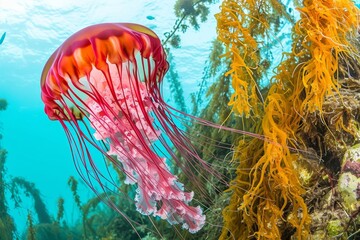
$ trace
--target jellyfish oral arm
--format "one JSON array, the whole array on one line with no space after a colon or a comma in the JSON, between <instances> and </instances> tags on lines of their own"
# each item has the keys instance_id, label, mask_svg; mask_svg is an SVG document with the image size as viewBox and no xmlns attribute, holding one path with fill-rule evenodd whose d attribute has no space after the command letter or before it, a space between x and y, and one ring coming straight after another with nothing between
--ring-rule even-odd
<instances>
[{"instance_id":1,"label":"jellyfish oral arm","mask_svg":"<svg viewBox=\"0 0 360 240\"><path fill-rule=\"evenodd\" d=\"M134 79L127 79L124 77L120 80L119 76L112 75L112 80L113 92L107 85L102 83L106 82L105 76L99 71L93 71L90 82L98 87L97 91L101 91L101 97L107 100L101 104L97 101L91 98L87 99L87 105L91 114L89 117L92 126L96 131L94 134L97 140L107 140L110 145L110 151L106 154L116 156L121 163L126 176L125 184L137 184L138 188L137 193L135 198L137 210L145 215L155 215L168 220L171 224L180 223L191 232L195 232L202 228L205 222L205 218L200 207L194 207L187 205L192 199L193 193L185 192L182 184L177 181L177 177L172 174L165 162L165 159L158 156L151 147L152 143L157 140L161 133L152 127L154 119L149 114L155 106L149 99L145 84ZM114 91L117 96L112 96ZM110 71L113 73L117 71Z\"/></svg>"}]
</instances>

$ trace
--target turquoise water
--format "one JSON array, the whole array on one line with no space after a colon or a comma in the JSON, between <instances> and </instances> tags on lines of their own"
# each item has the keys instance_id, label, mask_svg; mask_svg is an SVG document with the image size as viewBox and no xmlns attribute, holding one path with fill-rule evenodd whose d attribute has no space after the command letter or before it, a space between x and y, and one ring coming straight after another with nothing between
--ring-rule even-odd
<instances>
[{"instance_id":1,"label":"turquoise water","mask_svg":"<svg viewBox=\"0 0 360 240\"><path fill-rule=\"evenodd\" d=\"M146 26L152 29L163 39L165 33L171 30L176 20L173 10L174 0L117 0L99 1L81 0L77 1L69 0L56 1L14 0L9 1L0 0L0 98L5 98L8 103L7 111L0 111L0 133L4 136L0 141L0 146L8 150L8 155L6 165L6 184L10 183L11 179L15 177L21 177L35 184L47 206L51 216L55 217L57 209L57 199L62 196L65 200L65 219L68 224L75 223L79 216L78 211L67 183L68 177L73 176L80 182L80 194L83 202L95 195L82 181L74 167L67 139L62 128L59 123L50 121L44 113L40 95L39 81L43 66L53 51L66 39L75 32L89 25L106 22L135 22ZM185 92L185 103L190 104L189 95L197 90L202 78L203 69L208 56L211 43L215 38L215 21L211 13L209 20L201 26L200 31L189 30L181 35L182 47L172 51L174 62ZM20 207L15 208L8 192L7 200L11 215L15 220L19 235L24 231L28 210L34 212L34 201L23 194ZM288 51L291 43L288 29L284 25L282 30L274 39L273 43L279 45L279 52ZM165 81L164 88L165 98L168 102L173 103L173 96L169 96L169 86ZM273 54L275 59L271 59L274 65L281 60L281 54ZM218 4L211 7L213 13L218 12ZM264 86L268 84L268 79L264 79ZM284 1L288 7L289 1Z\"/></svg>"},{"instance_id":2,"label":"turquoise water","mask_svg":"<svg viewBox=\"0 0 360 240\"><path fill-rule=\"evenodd\" d=\"M53 51L68 37L73 33L89 25L105 22L135 22L146 26L152 29L163 39L164 33L171 30L176 20L173 10L174 0L136 0L132 1L124 0L93 1L87 0L74 1L70 0L54 1L16 0L8 1L0 0L0 36L7 32L0 47L0 98L5 98L9 104L7 110L0 112L0 129L3 136L0 146L8 150L6 180L10 181L11 177L21 177L35 184L47 206L51 216L55 216L57 209L57 199L61 197L65 198L65 220L71 225L78 217L77 210L67 183L68 177L73 176L80 181L81 196L84 200L95 195L81 182L73 164L67 139L60 124L49 120L44 113L40 95L39 81L43 66ZM211 14L210 19L202 25L200 31L189 30L186 34L182 35L182 48L172 51L179 76L185 91L185 102L189 102L189 94L196 91L200 82L205 61L208 57L210 44L215 39L215 20ZM11 210L11 214L15 219L19 234L24 230L28 208L33 211L33 200L23 196L23 201L20 207L15 209L12 200L8 198L8 205ZM168 92L168 84L164 83L164 93ZM213 5L212 11L217 12L218 5ZM166 99L171 103L172 97L167 95Z\"/></svg>"}]
</instances>

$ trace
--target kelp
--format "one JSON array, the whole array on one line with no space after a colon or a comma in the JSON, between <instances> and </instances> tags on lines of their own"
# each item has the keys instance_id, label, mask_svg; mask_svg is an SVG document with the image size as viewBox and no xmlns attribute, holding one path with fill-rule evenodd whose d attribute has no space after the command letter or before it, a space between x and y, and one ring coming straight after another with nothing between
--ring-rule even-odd
<instances>
[{"instance_id":1,"label":"kelp","mask_svg":"<svg viewBox=\"0 0 360 240\"><path fill-rule=\"evenodd\" d=\"M75 202L77 207L78 207L81 212L82 210L82 205L79 194L78 193L78 181L72 176L70 176L67 182L68 186L69 186L73 196Z\"/></svg>"},{"instance_id":2,"label":"kelp","mask_svg":"<svg viewBox=\"0 0 360 240\"><path fill-rule=\"evenodd\" d=\"M12 179L11 188L10 186L11 197L14 201L16 206L20 206L20 205L22 201L21 196L20 198L19 188L23 188L26 196L30 196L33 198L34 202L34 208L38 218L39 223L49 223L51 222L51 218L49 214L46 206L44 202L41 198L39 190L35 187L35 184L30 182L23 178L17 177L16 177Z\"/></svg>"},{"instance_id":3,"label":"kelp","mask_svg":"<svg viewBox=\"0 0 360 240\"><path fill-rule=\"evenodd\" d=\"M8 205L5 197L7 188L6 186L7 184L5 179L6 171L5 165L7 154L7 153L6 149L2 148L0 143L0 238L5 240L9 240L13 239L16 229L13 218L12 218L8 212ZM4 99L0 99L0 111L2 111L6 110L7 106L7 101ZM0 141L2 138L2 134L0 131Z\"/></svg>"},{"instance_id":4,"label":"kelp","mask_svg":"<svg viewBox=\"0 0 360 240\"><path fill-rule=\"evenodd\" d=\"M322 155L322 149L315 149L316 154L309 153L307 139L301 133L306 125L306 117L316 113L320 121L323 121L324 99L328 96L336 96L339 102L343 99L339 92L339 75L350 77L349 71L339 71L339 60L345 60L350 69L350 62L359 62L358 50L354 44L358 38L357 28L359 12L351 1L317 1L304 1L299 9L300 17L293 29L293 43L292 52L284 54L284 59L277 68L263 105L263 111L259 111L258 98L254 92L261 78L261 70L256 76L257 65L261 61L258 47L259 37L270 29L271 17L264 17L274 12L288 20L284 7L278 1L223 1L221 12L217 15L219 38L230 51L225 57L230 59L231 67L228 73L232 76L234 92L230 103L235 112L248 116L252 113L259 117L260 134L264 134L265 142L255 139L249 142L241 142L237 149L238 154L233 157L239 161L236 178L232 182L229 190L232 194L229 206L223 210L224 226L221 239L244 239L251 236L260 239L277 239L293 235L298 239L306 239L310 232L310 219L309 210L304 199L306 193L297 162L301 157L310 155L318 157ZM342 129L348 129L344 124L340 124ZM257 23L258 27L250 24Z\"/></svg>"},{"instance_id":5,"label":"kelp","mask_svg":"<svg viewBox=\"0 0 360 240\"><path fill-rule=\"evenodd\" d=\"M40 191L35 187L34 183L32 183L23 178L15 177L13 179L9 190L11 194L11 197L14 202L16 207L20 207L22 203L22 200L19 188L23 188L26 196L31 196L34 201L34 206L33 210L28 209L27 220L27 228L25 232L23 238L31 240L45 240L50 239L57 240L74 239L78 239L80 234L74 229L68 227L65 220L61 222L60 220L63 218L64 212L64 199L59 197L58 204L58 210L56 218L54 218L49 214L45 204L41 198ZM37 221L34 221L34 212L37 216Z\"/></svg>"},{"instance_id":6,"label":"kelp","mask_svg":"<svg viewBox=\"0 0 360 240\"><path fill-rule=\"evenodd\" d=\"M36 230L34 229L34 225L32 215L30 211L28 211L27 218L27 222L28 230L26 239L29 240L36 240L35 234L36 236Z\"/></svg>"},{"instance_id":7,"label":"kelp","mask_svg":"<svg viewBox=\"0 0 360 240\"><path fill-rule=\"evenodd\" d=\"M166 50L167 54L167 62L168 60L170 66L169 67L168 73L166 75L166 80L168 81L171 94L173 97L173 101L175 102L176 106L180 111L185 112L186 112L186 105L184 99L184 97L183 88L179 78L179 75L176 69L175 63L173 59L173 56L169 49Z\"/></svg>"},{"instance_id":8,"label":"kelp","mask_svg":"<svg viewBox=\"0 0 360 240\"><path fill-rule=\"evenodd\" d=\"M285 7L281 2L275 1L246 1L224 0L221 6L221 12L216 14L218 38L225 46L226 50L223 56L230 61L230 68L226 74L231 76L233 91L229 104L235 113L249 117L251 112L253 117L261 114L262 106L262 98L259 85L261 77L265 72L264 66L261 62L261 51L260 51L262 39L276 33L269 33L273 29L278 29L279 18L284 18L289 21L292 21L291 16L286 12Z\"/></svg>"},{"instance_id":9,"label":"kelp","mask_svg":"<svg viewBox=\"0 0 360 240\"><path fill-rule=\"evenodd\" d=\"M8 212L8 205L5 196L6 188L5 175L6 171L5 168L5 164L7 152L5 149L0 149L0 238L5 240L9 240L13 239L16 230L13 218L12 218Z\"/></svg>"},{"instance_id":10,"label":"kelp","mask_svg":"<svg viewBox=\"0 0 360 240\"><path fill-rule=\"evenodd\" d=\"M177 18L172 30L164 34L166 39L162 41L164 45L168 43L175 48L180 48L181 39L178 31L185 33L191 25L197 31L200 27L199 21L201 22L205 22L210 12L208 6L216 2L215 0L176 0L174 7L174 11Z\"/></svg>"},{"instance_id":11,"label":"kelp","mask_svg":"<svg viewBox=\"0 0 360 240\"><path fill-rule=\"evenodd\" d=\"M296 69L301 75L302 84L298 85L298 92L305 91L305 99L301 99L302 103L300 110L304 112L313 112L316 110L322 111L322 106L325 96L338 91L339 85L337 81L339 72L338 73L339 59L353 58L352 61L359 59L358 50L352 42L358 38L357 27L359 23L358 17L359 11L352 1L303 1L303 7L299 8L301 18L297 23L294 30L298 37L297 43L301 44L301 48L294 52L297 58L301 59L309 56L309 60L303 60L299 62L299 69Z\"/></svg>"},{"instance_id":12,"label":"kelp","mask_svg":"<svg viewBox=\"0 0 360 240\"><path fill-rule=\"evenodd\" d=\"M139 215L132 203L135 195L134 188L128 185L121 185L117 190L112 193L103 193L96 196L85 201L81 201L78 191L78 182L72 175L68 180L68 184L71 190L75 202L80 212L81 216L78 225L75 226L76 232L82 233L82 239L96 239L100 238L105 239L135 239L142 238L151 233L156 233L154 223L151 222L147 216ZM102 201L105 199L111 199L112 204L123 211L121 215ZM119 171L119 178L125 177ZM118 193L121 192L123 193L128 192L129 196ZM158 227L162 227L159 222Z\"/></svg>"},{"instance_id":13,"label":"kelp","mask_svg":"<svg viewBox=\"0 0 360 240\"><path fill-rule=\"evenodd\" d=\"M0 111L6 110L8 104L6 100L1 98L0 99Z\"/></svg>"},{"instance_id":14,"label":"kelp","mask_svg":"<svg viewBox=\"0 0 360 240\"><path fill-rule=\"evenodd\" d=\"M227 189L229 180L235 175L235 165L230 162L232 157L233 151L231 147L238 139L240 135L235 134L229 131L219 131L219 129L200 124L190 124L186 129L186 133L193 137L194 141L192 143L202 159L206 160L208 165L214 170L214 174L209 174L208 170L200 168L196 170L199 177L199 181L193 182L182 172L177 173L181 181L195 191L196 201L202 206L207 217L207 223L202 230L195 234L189 234L186 230L178 229L175 231L168 226L160 225L158 221L155 224L165 239L210 239L216 239L220 236L222 223L221 210L226 204L228 198L228 194L222 192ZM211 60L207 62L203 72L203 76L199 91L192 94L193 114L209 121L221 123L225 127L235 127L239 129L245 127L243 120L234 116L228 116L231 112L227 104L230 99L231 93L231 81L230 77L224 75L224 69L226 69L227 63L218 57L223 53L224 49L220 43L215 39L209 56ZM193 168L190 164L187 168Z\"/></svg>"},{"instance_id":15,"label":"kelp","mask_svg":"<svg viewBox=\"0 0 360 240\"><path fill-rule=\"evenodd\" d=\"M56 222L59 224L61 219L64 217L64 200L65 202L64 198L60 197L58 200L58 205L57 203L58 209L58 210L56 218Z\"/></svg>"}]
</instances>

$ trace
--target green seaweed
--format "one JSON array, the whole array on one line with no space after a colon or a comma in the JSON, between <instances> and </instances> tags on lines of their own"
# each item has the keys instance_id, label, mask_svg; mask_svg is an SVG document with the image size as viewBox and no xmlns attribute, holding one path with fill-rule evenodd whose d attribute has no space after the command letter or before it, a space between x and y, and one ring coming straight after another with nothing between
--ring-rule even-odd
<instances>
[{"instance_id":1,"label":"green seaweed","mask_svg":"<svg viewBox=\"0 0 360 240\"><path fill-rule=\"evenodd\" d=\"M33 220L32 215L30 211L28 211L27 220L27 222L28 230L26 239L29 240L36 240L35 234L36 236L36 230L34 228Z\"/></svg>"},{"instance_id":2,"label":"green seaweed","mask_svg":"<svg viewBox=\"0 0 360 240\"><path fill-rule=\"evenodd\" d=\"M16 177L12 179L10 190L11 194L11 197L14 201L16 206L20 206L20 205L22 201L20 197L19 190L20 187L24 189L24 192L26 196L30 196L33 198L34 202L34 209L37 215L39 223L41 224L46 223L51 223L51 218L46 207L46 205L41 198L39 190L35 187L35 184L28 181L23 178L17 177Z\"/></svg>"},{"instance_id":3,"label":"green seaweed","mask_svg":"<svg viewBox=\"0 0 360 240\"><path fill-rule=\"evenodd\" d=\"M63 218L64 214L64 202L65 200L63 198L59 198L58 201L58 210L56 220L56 221L59 225L61 219Z\"/></svg>"},{"instance_id":4,"label":"green seaweed","mask_svg":"<svg viewBox=\"0 0 360 240\"><path fill-rule=\"evenodd\" d=\"M14 239L13 238L15 231L15 225L12 217L9 215L8 210L7 201L6 203L5 194L6 189L5 174L6 170L5 169L5 164L7 152L5 149L0 149L0 235L1 239L8 240Z\"/></svg>"},{"instance_id":5,"label":"green seaweed","mask_svg":"<svg viewBox=\"0 0 360 240\"><path fill-rule=\"evenodd\" d=\"M180 47L181 40L180 35L176 32L180 31L184 34L191 25L197 31L200 27L199 21L201 22L205 22L209 14L209 6L217 1L213 0L177 0L174 6L175 14L178 18L175 23L172 30L164 34L166 38L163 42L164 46L168 41L172 47L176 48Z\"/></svg>"},{"instance_id":6,"label":"green seaweed","mask_svg":"<svg viewBox=\"0 0 360 240\"><path fill-rule=\"evenodd\" d=\"M0 99L0 111L6 110L8 104L6 100L1 98Z\"/></svg>"},{"instance_id":7,"label":"green seaweed","mask_svg":"<svg viewBox=\"0 0 360 240\"><path fill-rule=\"evenodd\" d=\"M7 184L5 179L6 171L5 164L7 155L7 151L5 149L1 148L1 144L0 147L0 239L5 240L10 240L14 238L15 236L15 232L16 230L13 218L12 218L8 212L8 205L5 196L6 196ZM7 105L7 101L4 99L0 99L0 111L6 110Z\"/></svg>"},{"instance_id":8,"label":"green seaweed","mask_svg":"<svg viewBox=\"0 0 360 240\"><path fill-rule=\"evenodd\" d=\"M177 70L176 72L175 64L173 60L173 56L169 49L167 49L167 59L170 65L169 70L166 76L167 81L168 80L170 88L170 91L179 110L183 112L186 112L186 105L184 99L184 95L182 85L179 79L179 76Z\"/></svg>"}]
</instances>

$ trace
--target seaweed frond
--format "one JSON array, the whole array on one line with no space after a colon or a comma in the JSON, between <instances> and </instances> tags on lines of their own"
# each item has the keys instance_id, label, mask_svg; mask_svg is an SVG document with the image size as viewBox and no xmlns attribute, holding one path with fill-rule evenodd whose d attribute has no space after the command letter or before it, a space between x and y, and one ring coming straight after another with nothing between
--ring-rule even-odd
<instances>
[{"instance_id":1,"label":"seaweed frond","mask_svg":"<svg viewBox=\"0 0 360 240\"><path fill-rule=\"evenodd\" d=\"M36 231L34 227L32 215L30 211L28 211L27 220L28 229L27 232L27 240L36 240Z\"/></svg>"},{"instance_id":2,"label":"seaweed frond","mask_svg":"<svg viewBox=\"0 0 360 240\"><path fill-rule=\"evenodd\" d=\"M358 39L359 11L351 1L337 1L305 0L299 9L300 17L292 30L293 41L292 52L283 54L283 60L276 69L264 103L263 111L258 122L261 126L259 133L264 135L266 141L255 139L249 142L241 142L233 159L240 159L236 177L232 182L229 190L232 194L229 205L223 210L224 224L222 239L254 237L258 239L279 239L285 236L293 236L297 239L307 239L310 232L310 217L308 207L304 199L306 191L299 172L297 162L303 154L307 154L308 145L305 136L300 134L307 125L305 121L312 114L316 113L320 121L325 122L323 116L325 97L334 96L334 101L342 102L340 91L339 76L351 78L356 69L351 62L359 62ZM269 14L281 5L278 1L229 1L222 3L222 18L218 18L218 31L220 37L229 51L231 66L229 72L233 80L234 95L229 104L239 113L247 115L258 108L258 104L251 100L251 88L259 79L259 75L253 74L261 55L256 55L259 35L255 30L262 29L265 33L268 28L266 21L259 17L260 9ZM344 122L344 118L340 118L335 123L346 132L355 132ZM250 19L256 19L261 27L250 28ZM348 72L339 70L340 60L344 69L347 65ZM317 153L321 156L321 148Z\"/></svg>"}]
</instances>

